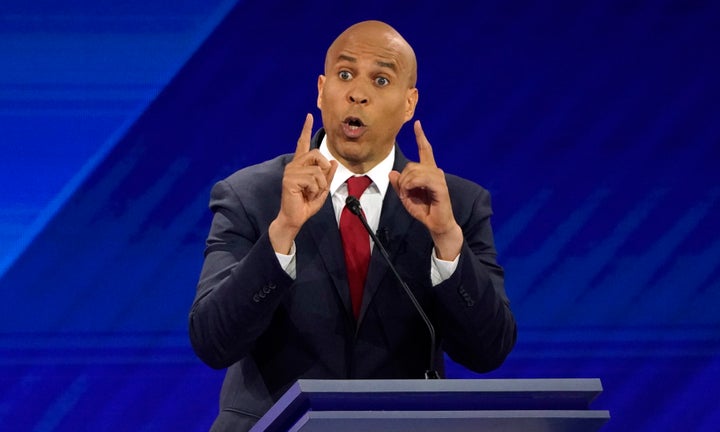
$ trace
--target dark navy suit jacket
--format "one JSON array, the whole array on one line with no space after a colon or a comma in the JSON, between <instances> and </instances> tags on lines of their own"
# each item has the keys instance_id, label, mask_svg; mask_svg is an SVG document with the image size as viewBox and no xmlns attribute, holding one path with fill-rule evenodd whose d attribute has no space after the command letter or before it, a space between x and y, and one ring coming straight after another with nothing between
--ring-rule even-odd
<instances>
[{"instance_id":1,"label":"dark navy suit jacket","mask_svg":"<svg viewBox=\"0 0 720 432\"><path fill-rule=\"evenodd\" d=\"M428 366L430 345L427 328L375 247L373 251L359 319L355 320L352 313L340 236L330 196L321 210L305 223L295 240L297 275L294 281L281 269L268 237L268 225L278 215L284 167L293 157L291 153L238 171L212 188L210 206L215 215L207 241L205 260L189 320L191 342L198 357L213 368L228 368L220 397L220 413L213 426L213 431L247 431L298 378L333 379L421 379ZM407 213L390 185L385 196L379 224L391 259L428 314L437 331L438 353L435 368L443 372L443 350L454 360L472 370L482 372L498 368L513 347L516 337L516 326L503 285L503 270L497 263L490 218L491 212L489 192L476 184L452 175L446 175L455 217L465 237L456 272L447 280L433 288L430 277L432 241L426 228ZM401 171L408 161L397 148L394 169ZM318 147L324 133L322 129L313 139L313 146Z\"/></svg>"}]
</instances>

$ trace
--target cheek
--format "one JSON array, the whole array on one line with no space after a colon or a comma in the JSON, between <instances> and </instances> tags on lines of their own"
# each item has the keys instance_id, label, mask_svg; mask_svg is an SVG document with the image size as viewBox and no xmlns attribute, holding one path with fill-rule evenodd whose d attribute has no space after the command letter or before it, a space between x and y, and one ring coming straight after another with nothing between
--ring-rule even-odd
<instances>
[{"instance_id":1,"label":"cheek","mask_svg":"<svg viewBox=\"0 0 720 432\"><path fill-rule=\"evenodd\" d=\"M406 99L399 97L395 97L391 102L386 105L383 111L383 117L388 121L393 123L397 121L403 122L406 121L408 110L408 105Z\"/></svg>"},{"instance_id":2,"label":"cheek","mask_svg":"<svg viewBox=\"0 0 720 432\"><path fill-rule=\"evenodd\" d=\"M343 97L341 93L335 89L331 87L326 86L323 92L322 97L322 103L327 107L337 106L343 99Z\"/></svg>"}]
</instances>

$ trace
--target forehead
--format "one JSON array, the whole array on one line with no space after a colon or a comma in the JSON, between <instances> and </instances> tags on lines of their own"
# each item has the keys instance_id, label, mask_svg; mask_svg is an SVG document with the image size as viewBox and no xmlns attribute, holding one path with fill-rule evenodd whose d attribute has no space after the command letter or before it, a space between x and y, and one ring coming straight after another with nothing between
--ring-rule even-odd
<instances>
[{"instance_id":1,"label":"forehead","mask_svg":"<svg viewBox=\"0 0 720 432\"><path fill-rule=\"evenodd\" d=\"M398 71L405 71L408 67L410 63L405 52L404 47L401 41L389 34L379 33L371 33L367 34L349 34L339 38L335 41L328 51L326 61L326 68L341 61L349 61L351 58L358 62L365 61L370 61L374 63L392 63Z\"/></svg>"}]
</instances>

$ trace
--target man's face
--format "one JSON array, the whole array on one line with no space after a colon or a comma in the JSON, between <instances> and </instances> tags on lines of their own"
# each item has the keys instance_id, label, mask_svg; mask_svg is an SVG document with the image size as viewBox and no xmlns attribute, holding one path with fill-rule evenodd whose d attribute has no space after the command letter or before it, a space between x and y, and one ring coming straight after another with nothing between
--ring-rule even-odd
<instances>
[{"instance_id":1,"label":"man's face","mask_svg":"<svg viewBox=\"0 0 720 432\"><path fill-rule=\"evenodd\" d=\"M414 86L415 63L409 48L404 40L397 38L391 33L370 29L361 28L337 39L328 52L325 68L325 75L318 78L318 106L322 112L323 125L326 130L329 150L337 159L354 172L360 173L368 171L388 155L403 124L412 118L417 100L417 90Z\"/></svg>"}]
</instances>

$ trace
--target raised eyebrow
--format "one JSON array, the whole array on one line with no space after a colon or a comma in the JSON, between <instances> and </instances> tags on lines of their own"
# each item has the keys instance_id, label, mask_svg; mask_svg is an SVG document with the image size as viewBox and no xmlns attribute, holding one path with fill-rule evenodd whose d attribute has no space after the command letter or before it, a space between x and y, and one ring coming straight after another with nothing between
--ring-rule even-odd
<instances>
[{"instance_id":1,"label":"raised eyebrow","mask_svg":"<svg viewBox=\"0 0 720 432\"><path fill-rule=\"evenodd\" d=\"M389 62L380 61L376 61L376 64L381 67L388 68L395 72L397 71L397 69L395 63Z\"/></svg>"},{"instance_id":2,"label":"raised eyebrow","mask_svg":"<svg viewBox=\"0 0 720 432\"><path fill-rule=\"evenodd\" d=\"M341 60L347 61L352 63L356 63L357 61L357 59L353 57L347 55L341 54L338 58L339 62Z\"/></svg>"},{"instance_id":3,"label":"raised eyebrow","mask_svg":"<svg viewBox=\"0 0 720 432\"><path fill-rule=\"evenodd\" d=\"M395 72L397 71L397 67L395 63L391 62L382 61L378 60L375 64L381 67L390 69ZM341 60L347 61L353 63L357 63L357 58L344 54L340 54L338 57L338 61L343 61Z\"/></svg>"}]
</instances>

